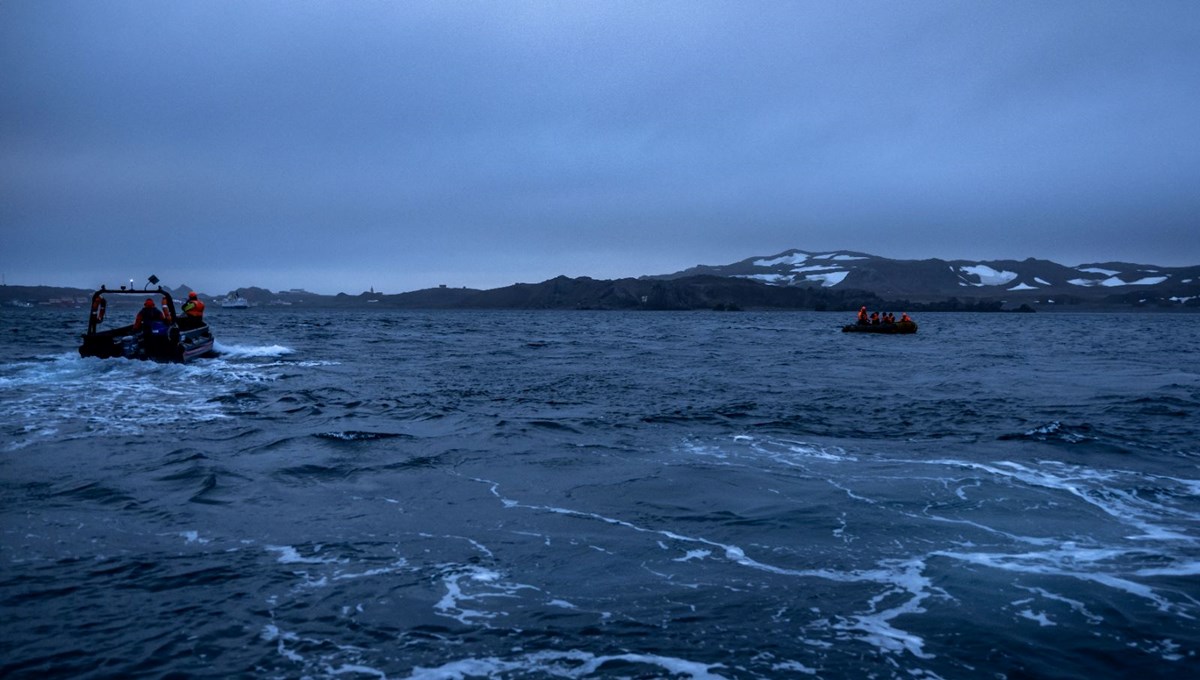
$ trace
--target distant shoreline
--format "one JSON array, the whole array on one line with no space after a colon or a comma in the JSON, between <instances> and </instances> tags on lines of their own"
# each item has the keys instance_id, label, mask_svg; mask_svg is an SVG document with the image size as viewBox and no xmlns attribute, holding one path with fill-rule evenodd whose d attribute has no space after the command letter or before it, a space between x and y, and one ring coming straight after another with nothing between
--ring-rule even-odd
<instances>
[{"instance_id":1,"label":"distant shoreline","mask_svg":"<svg viewBox=\"0 0 1200 680\"><path fill-rule=\"evenodd\" d=\"M851 313L864 306L871 310L918 313L966 312L971 313L1188 313L1200 311L1200 299L1189 298L1181 302L1160 298L1133 299L1129 295L1091 298L1073 297L1051 303L1029 295L955 297L914 300L890 300L864 290L835 291L827 288L774 286L732 277L701 276L668 280L646 279L599 280L561 277L537 284L517 284L504 288L485 290L443 287L396 294L377 293L324 295L295 290L277 292L255 287L240 287L237 294L250 302L250 309L224 310L220 302L227 297L201 293L210 313L227 311L232 314L256 313L265 310L296 311L302 309L430 310L723 311L785 312L792 311ZM76 309L88 306L93 290L65 287L0 285L0 310L63 308ZM188 288L170 288L173 295L182 299Z\"/></svg>"}]
</instances>

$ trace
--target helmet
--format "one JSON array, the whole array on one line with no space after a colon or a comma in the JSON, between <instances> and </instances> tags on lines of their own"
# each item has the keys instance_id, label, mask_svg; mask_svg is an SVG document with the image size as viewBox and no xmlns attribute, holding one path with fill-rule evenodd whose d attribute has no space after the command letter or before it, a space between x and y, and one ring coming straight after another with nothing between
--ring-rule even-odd
<instances>
[{"instance_id":1,"label":"helmet","mask_svg":"<svg viewBox=\"0 0 1200 680\"><path fill-rule=\"evenodd\" d=\"M153 307L156 305L155 304L152 298L147 298L144 303L144 307Z\"/></svg>"},{"instance_id":2,"label":"helmet","mask_svg":"<svg viewBox=\"0 0 1200 680\"><path fill-rule=\"evenodd\" d=\"M188 297L190 299L195 299L197 298L197 294L193 291L194 292L189 292Z\"/></svg>"}]
</instances>

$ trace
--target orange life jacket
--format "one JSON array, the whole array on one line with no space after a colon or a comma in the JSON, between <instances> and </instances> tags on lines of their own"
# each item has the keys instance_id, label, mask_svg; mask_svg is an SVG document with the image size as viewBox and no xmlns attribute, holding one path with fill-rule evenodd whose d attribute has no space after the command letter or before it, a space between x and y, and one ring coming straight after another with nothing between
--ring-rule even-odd
<instances>
[{"instance_id":1,"label":"orange life jacket","mask_svg":"<svg viewBox=\"0 0 1200 680\"><path fill-rule=\"evenodd\" d=\"M190 300L183 306L183 311L186 316L194 318L202 318L204 310L204 303L198 299Z\"/></svg>"}]
</instances>

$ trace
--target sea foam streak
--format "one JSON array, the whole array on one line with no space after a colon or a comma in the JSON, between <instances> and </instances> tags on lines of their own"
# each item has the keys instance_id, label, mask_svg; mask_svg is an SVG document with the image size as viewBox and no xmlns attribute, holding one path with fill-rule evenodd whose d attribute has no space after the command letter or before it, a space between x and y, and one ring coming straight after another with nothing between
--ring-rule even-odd
<instances>
[{"instance_id":1,"label":"sea foam streak","mask_svg":"<svg viewBox=\"0 0 1200 680\"><path fill-rule=\"evenodd\" d=\"M250 358L275 358L295 353L293 349L282 345L250 346L244 345L228 344L218 341L214 343L214 351L223 358L231 359Z\"/></svg>"}]
</instances>

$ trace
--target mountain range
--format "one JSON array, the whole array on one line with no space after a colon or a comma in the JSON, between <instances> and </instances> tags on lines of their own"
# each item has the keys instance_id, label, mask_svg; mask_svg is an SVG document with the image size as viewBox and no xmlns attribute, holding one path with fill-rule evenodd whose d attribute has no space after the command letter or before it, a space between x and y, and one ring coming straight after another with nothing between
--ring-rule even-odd
<instances>
[{"instance_id":1,"label":"mountain range","mask_svg":"<svg viewBox=\"0 0 1200 680\"><path fill-rule=\"evenodd\" d=\"M716 309L720 310L767 309L853 310L864 304L873 309L920 311L1028 311L1062 309L1186 309L1200 311L1200 266L1167 267L1119 262L1101 262L1072 267L1045 260L898 260L852 251L821 251L789 250L779 254L749 258L727 265L701 265L673 273L612 280L560 276L546 281L485 290L441 287L395 294L375 293L320 295L297 289L279 292L254 287L240 288L236 293L255 305L347 307L518 309ZM67 288L4 286L0 288L0 305L52 304L70 306L85 304L91 291ZM172 292L181 298L189 288L180 285Z\"/></svg>"},{"instance_id":2,"label":"mountain range","mask_svg":"<svg viewBox=\"0 0 1200 680\"><path fill-rule=\"evenodd\" d=\"M976 261L931 259L917 260L898 260L852 251L818 251L790 250L776 255L748 258L729 265L701 265L657 278L677 279L703 275L752 279L769 285L818 287L836 290L860 289L885 298L928 302L950 298L999 299L1014 303L1063 304L1093 303L1126 304L1186 304L1200 297L1200 266L1168 267L1120 262L1099 262L1072 267L1041 259Z\"/></svg>"}]
</instances>

